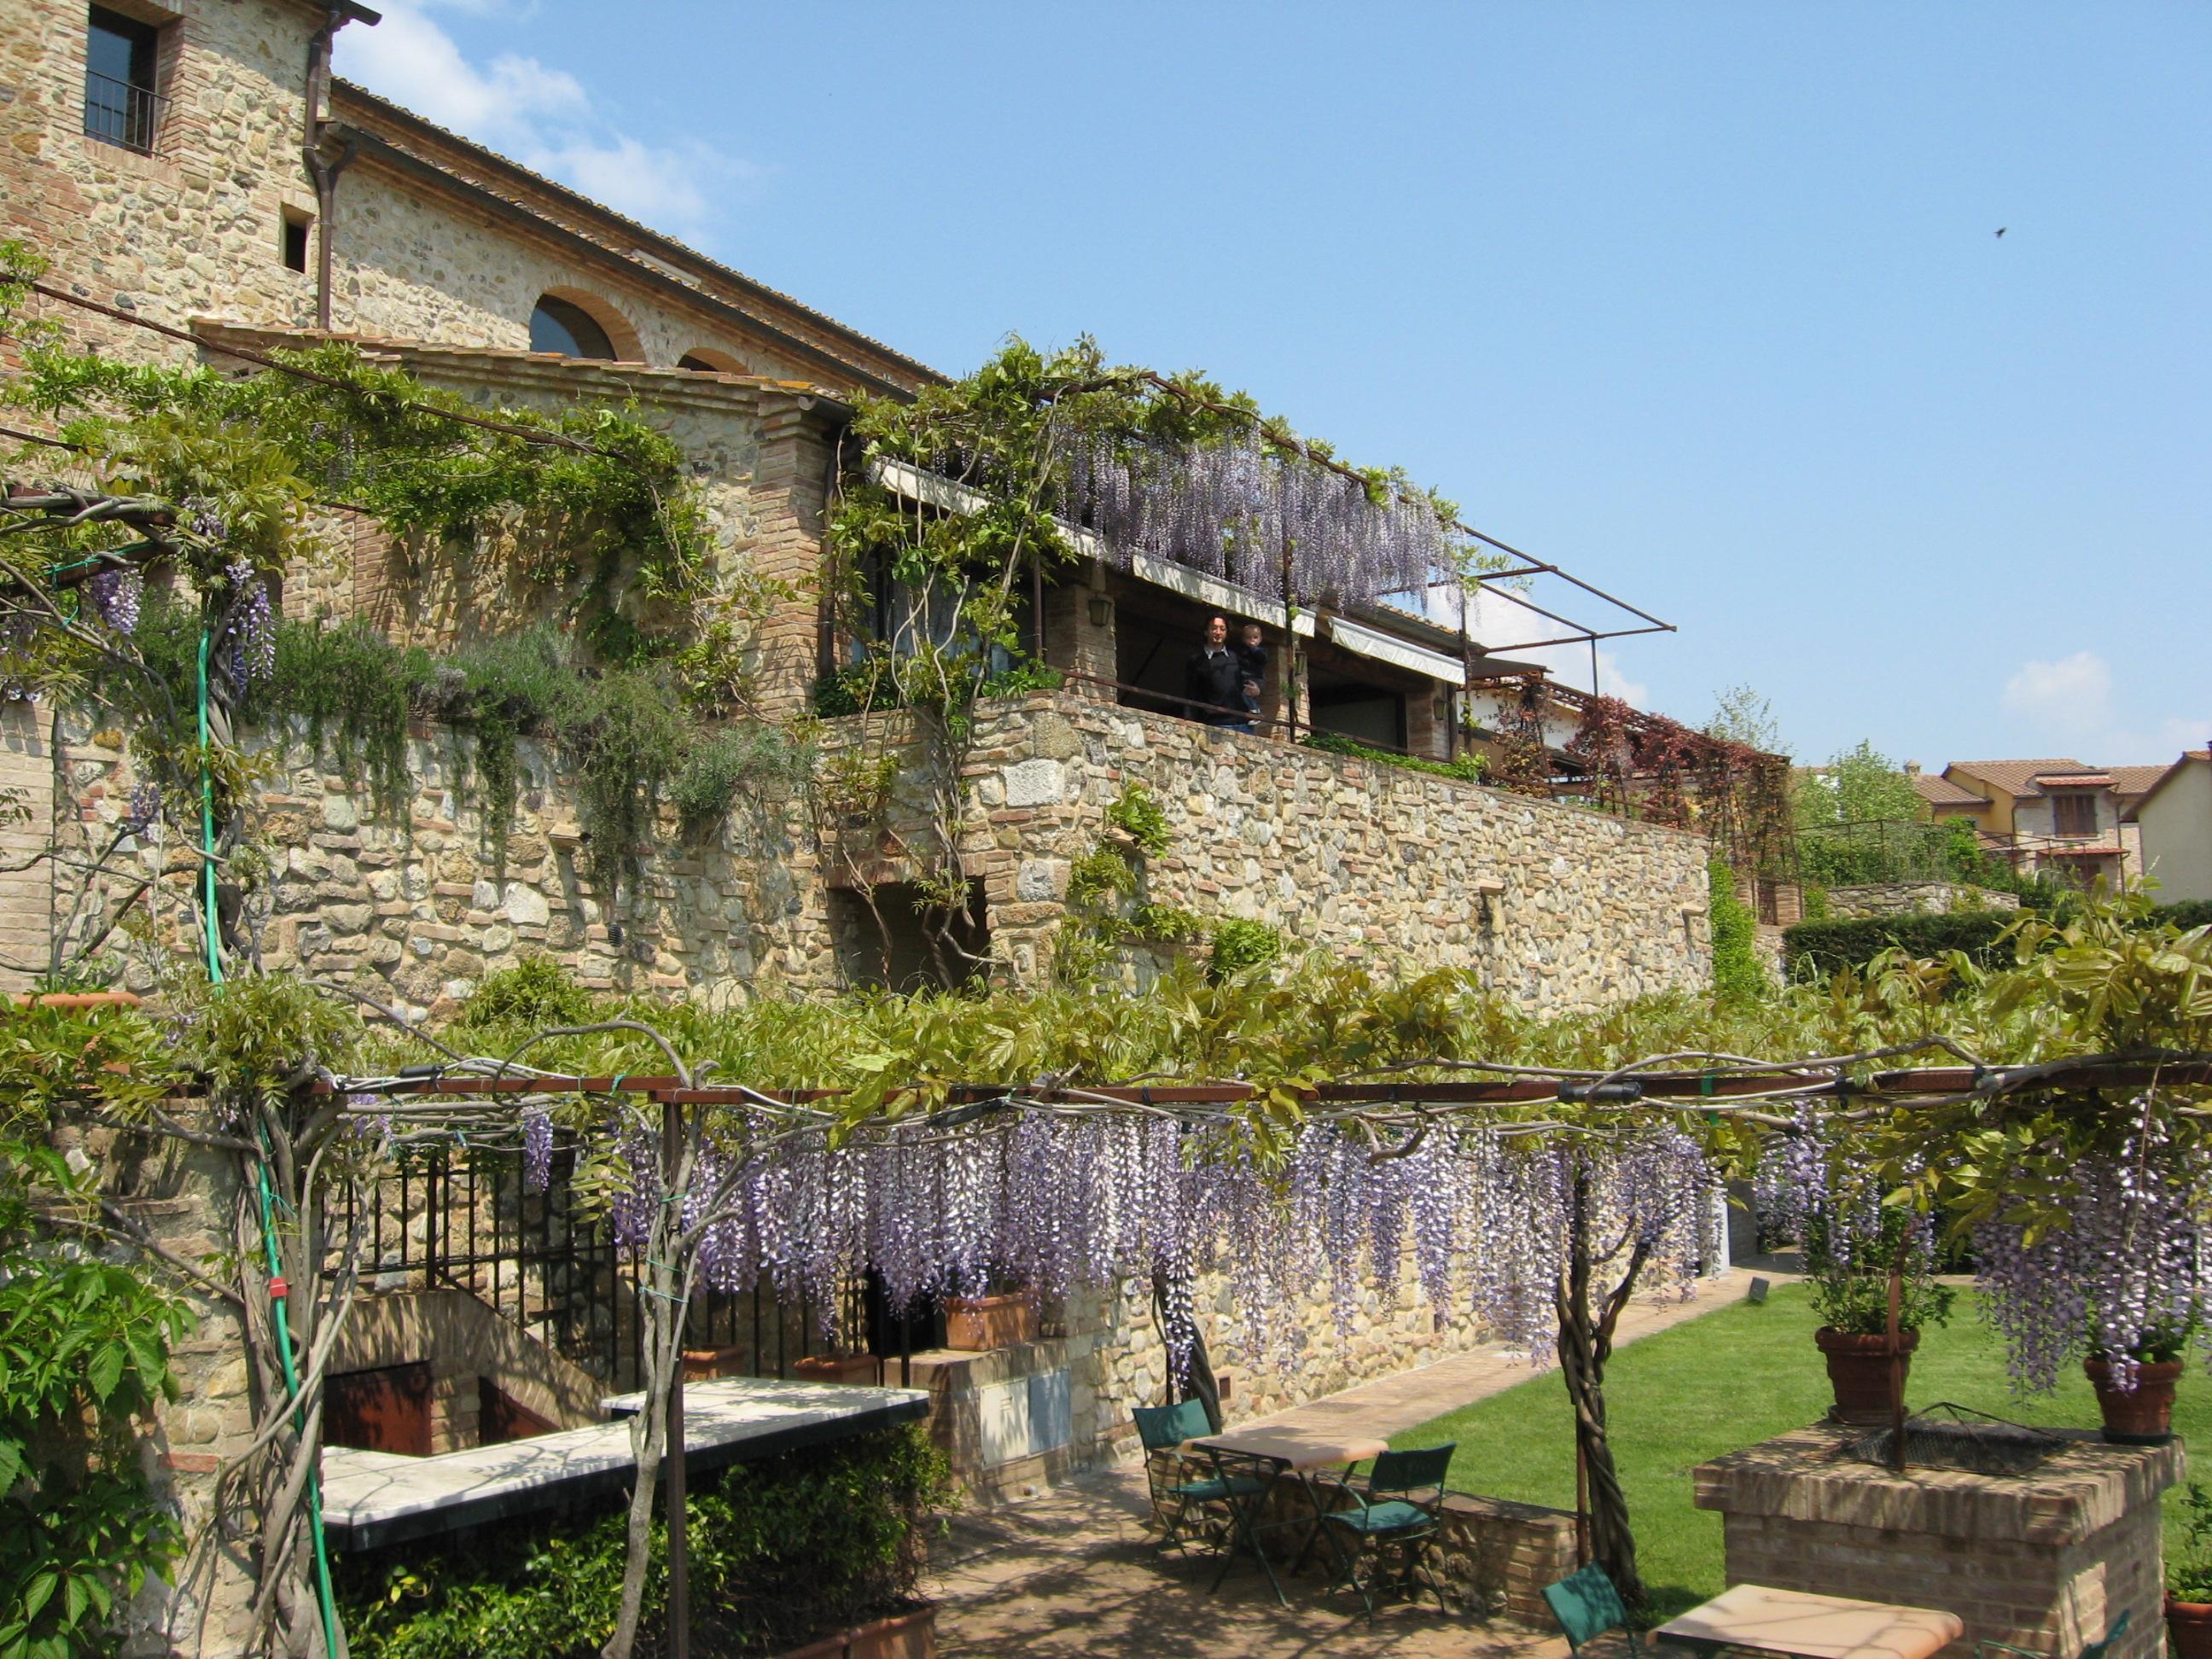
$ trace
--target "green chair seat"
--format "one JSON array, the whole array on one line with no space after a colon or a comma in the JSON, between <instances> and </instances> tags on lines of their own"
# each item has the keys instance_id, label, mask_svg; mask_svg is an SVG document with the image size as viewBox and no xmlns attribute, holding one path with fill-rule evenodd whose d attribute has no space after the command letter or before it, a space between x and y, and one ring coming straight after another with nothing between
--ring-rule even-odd
<instances>
[{"instance_id":1,"label":"green chair seat","mask_svg":"<svg viewBox=\"0 0 2212 1659\"><path fill-rule=\"evenodd\" d=\"M1332 1523L1346 1527L1368 1536L1434 1526L1434 1516L1417 1505L1400 1500L1390 1500L1364 1507L1332 1512L1325 1518Z\"/></svg>"},{"instance_id":2,"label":"green chair seat","mask_svg":"<svg viewBox=\"0 0 2212 1659\"><path fill-rule=\"evenodd\" d=\"M1332 1588L1350 1587L1358 1590L1371 1622L1375 1613L1374 1592L1382 1585L1375 1577L1386 1555L1395 1553L1401 1558L1394 1578L1398 1593L1411 1596L1423 1583L1437 1595L1440 1610L1446 1607L1443 1583L1426 1563L1439 1531L1445 1480L1455 1448L1455 1443L1414 1451L1385 1451L1376 1458L1363 1490L1345 1484L1339 1488L1350 1500L1350 1506L1329 1511L1323 1518L1332 1525L1321 1528L1337 1559L1338 1571ZM1359 1571L1362 1556L1371 1550L1376 1559L1375 1569L1364 1579ZM1349 1553L1338 1541L1340 1533L1351 1536Z\"/></svg>"},{"instance_id":3,"label":"green chair seat","mask_svg":"<svg viewBox=\"0 0 2212 1659\"><path fill-rule=\"evenodd\" d=\"M1625 1630L1629 1617L1615 1586L1602 1565L1592 1561L1565 1579L1545 1588L1542 1593L1573 1652L1579 1653L1583 1648L1610 1632Z\"/></svg>"},{"instance_id":4,"label":"green chair seat","mask_svg":"<svg viewBox=\"0 0 2212 1659\"><path fill-rule=\"evenodd\" d=\"M1176 1484L1168 1489L1170 1493L1188 1502L1198 1503L1222 1501L1232 1497L1255 1495L1265 1489L1266 1482L1249 1477L1232 1476L1224 1479L1210 1478Z\"/></svg>"}]
</instances>

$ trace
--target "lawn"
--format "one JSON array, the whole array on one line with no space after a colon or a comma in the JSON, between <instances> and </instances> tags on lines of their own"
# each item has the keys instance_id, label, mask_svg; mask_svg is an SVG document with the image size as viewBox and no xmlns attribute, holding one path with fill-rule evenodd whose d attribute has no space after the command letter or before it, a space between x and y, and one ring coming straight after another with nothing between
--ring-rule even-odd
<instances>
[{"instance_id":1,"label":"lawn","mask_svg":"<svg viewBox=\"0 0 2212 1659\"><path fill-rule=\"evenodd\" d=\"M1718 1593L1724 1587L1721 1516L1692 1506L1690 1470L1696 1463L1820 1419L1832 1401L1805 1286L1778 1285L1763 1305L1741 1301L1631 1344L1615 1354L1606 1380L1608 1417L1645 1578L1656 1611L1667 1616ZM1455 1490L1565 1508L1573 1506L1574 1469L1571 1415L1557 1371L1547 1370L1519 1385L1399 1436L1392 1443L1407 1449L1457 1441L1449 1483ZM2094 1426L2099 1419L2094 1397L2077 1367L2050 1396L2013 1396L1997 1339L1980 1321L1973 1295L1963 1292L1949 1328L1924 1331L1908 1378L1907 1403L1916 1410L1944 1401L2038 1426ZM2194 1375L2184 1382L2175 1413L2175 1429L2191 1440L2212 1432L2212 1386ZM2177 1526L2169 1494L2168 1537Z\"/></svg>"}]
</instances>

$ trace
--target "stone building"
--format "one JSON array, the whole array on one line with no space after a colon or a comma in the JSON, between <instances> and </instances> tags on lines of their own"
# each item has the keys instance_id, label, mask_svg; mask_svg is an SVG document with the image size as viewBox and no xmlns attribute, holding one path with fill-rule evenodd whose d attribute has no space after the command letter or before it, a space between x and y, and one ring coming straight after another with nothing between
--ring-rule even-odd
<instances>
[{"instance_id":1,"label":"stone building","mask_svg":"<svg viewBox=\"0 0 2212 1659\"><path fill-rule=\"evenodd\" d=\"M580 854L575 791L557 756L525 752L526 786L501 850L440 732L417 732L404 812L380 818L364 784L279 732L284 769L260 803L276 866L257 927L264 965L354 981L418 1013L449 1006L490 969L551 951L594 986L720 1000L902 980L921 965L913 911L927 837L949 835L971 876L972 945L1009 981L1044 976L1068 933L1070 870L1107 834L1109 809L1140 785L1161 807L1169 842L1145 866L1147 900L1200 919L1260 922L1341 959L1465 969L1528 1009L1563 1012L1710 980L1708 842L1699 835L1279 739L1316 731L1419 757L1449 758L1482 714L1478 680L1533 672L1417 614L1385 606L1280 613L1222 580L1155 559L1115 564L1092 552L1039 592L1026 628L1065 684L985 706L957 768L954 821L933 813L941 763L903 714L825 720L824 764L860 755L894 780L877 810L858 813L808 792L749 800L706 842L685 842L671 817L632 890L599 891ZM908 397L941 377L900 352L329 74L331 33L375 21L352 0L12 1L0 14L0 196L6 227L51 260L50 286L100 308L38 305L78 338L119 356L179 363L336 337L477 402L633 401L684 450L715 537L716 582L761 578L776 592L754 639L762 713L795 714L845 651L818 592L827 504L850 463L842 440L860 396ZM343 515L326 526L329 557L287 583L290 614L363 618L407 641L440 649L529 620L539 599L485 563L441 562ZM461 1438L484 1411L557 1418L589 1394L450 1301L434 1310L370 1318L356 1361L367 1370L435 1362L442 1433ZM1035 1424L1000 1438L1041 1472L1105 1454L1160 1376L1144 1307L1073 1310L1064 1349L1027 1356L1016 1369L1061 1376L1076 1415L1048 1445ZM56 823L116 819L129 761L52 708L0 709L0 783L21 789L33 821L7 830L0 852L31 850ZM1174 667L1213 611L1261 621L1277 645L1258 732L1228 732L1187 720ZM251 1424L220 1316L185 1355L192 1395L159 1437L188 1510L204 1514L215 1471ZM1273 1405L1468 1339L1431 1326L1405 1285L1379 1289L1341 1365L1296 1383L1251 1379L1247 1391ZM0 949L14 989L67 921L51 871L0 874ZM236 1585L191 1590L211 1613L201 1650L228 1651ZM1121 942L1133 983L1184 948L1166 938ZM192 1240L208 1224L203 1193L180 1194L175 1236ZM890 488L927 492L941 481L884 474Z\"/></svg>"}]
</instances>

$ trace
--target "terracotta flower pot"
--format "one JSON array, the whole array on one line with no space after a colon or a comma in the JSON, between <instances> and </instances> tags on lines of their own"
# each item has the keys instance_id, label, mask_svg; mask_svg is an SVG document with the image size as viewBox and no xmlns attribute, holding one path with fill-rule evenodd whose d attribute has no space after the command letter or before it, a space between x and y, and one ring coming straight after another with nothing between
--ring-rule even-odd
<instances>
[{"instance_id":1,"label":"terracotta flower pot","mask_svg":"<svg viewBox=\"0 0 2212 1659\"><path fill-rule=\"evenodd\" d=\"M17 994L14 1000L17 1006L26 1007L35 1006L65 1012L79 1012L104 1008L136 1008L143 1006L143 999L127 990L91 993L70 993Z\"/></svg>"},{"instance_id":2,"label":"terracotta flower pot","mask_svg":"<svg viewBox=\"0 0 2212 1659\"><path fill-rule=\"evenodd\" d=\"M738 1345L710 1348L684 1349L682 1355L683 1374L686 1381L705 1381L741 1373L746 1350Z\"/></svg>"},{"instance_id":3,"label":"terracotta flower pot","mask_svg":"<svg viewBox=\"0 0 2212 1659\"><path fill-rule=\"evenodd\" d=\"M798 1380L843 1384L855 1383L873 1384L878 1380L880 1362L872 1353L848 1356L805 1356L798 1360L793 1369Z\"/></svg>"},{"instance_id":4,"label":"terracotta flower pot","mask_svg":"<svg viewBox=\"0 0 2212 1659\"><path fill-rule=\"evenodd\" d=\"M951 1297L945 1301L947 1349L985 1352L1036 1340L1036 1307L1025 1292L969 1298Z\"/></svg>"},{"instance_id":5,"label":"terracotta flower pot","mask_svg":"<svg viewBox=\"0 0 2212 1659\"><path fill-rule=\"evenodd\" d=\"M1892 1354L1887 1334L1862 1334L1844 1333L1825 1325L1815 1331L1814 1340L1825 1357L1836 1401L1832 1419L1845 1424L1874 1426L1888 1425L1892 1416ZM1899 1333L1899 1347L1904 1357L1902 1372L1909 1372L1910 1360L1921 1336L1916 1328Z\"/></svg>"},{"instance_id":6,"label":"terracotta flower pot","mask_svg":"<svg viewBox=\"0 0 2212 1659\"><path fill-rule=\"evenodd\" d=\"M2106 1361L2094 1358L2084 1360L2084 1369L2095 1391L2102 1413L2105 1440L2119 1444L2164 1444L2172 1438L2171 1420L2177 1385L2184 1369L2183 1361L2142 1362L2136 1367L2136 1388L2123 1391L2114 1382L2111 1365Z\"/></svg>"},{"instance_id":7,"label":"terracotta flower pot","mask_svg":"<svg viewBox=\"0 0 2212 1659\"><path fill-rule=\"evenodd\" d=\"M2177 1659L2212 1659L2212 1603L2179 1601L2169 1595L2165 1600L2164 1607L2171 1652Z\"/></svg>"},{"instance_id":8,"label":"terracotta flower pot","mask_svg":"<svg viewBox=\"0 0 2212 1659\"><path fill-rule=\"evenodd\" d=\"M848 1652L851 1659L934 1659L937 1650L934 1637L935 1608L933 1605L858 1626L849 1632Z\"/></svg>"}]
</instances>

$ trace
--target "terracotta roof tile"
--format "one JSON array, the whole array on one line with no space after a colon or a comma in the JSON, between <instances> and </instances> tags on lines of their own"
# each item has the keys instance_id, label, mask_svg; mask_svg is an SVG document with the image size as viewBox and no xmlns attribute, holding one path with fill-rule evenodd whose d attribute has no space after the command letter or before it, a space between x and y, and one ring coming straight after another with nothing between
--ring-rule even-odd
<instances>
[{"instance_id":1,"label":"terracotta roof tile","mask_svg":"<svg viewBox=\"0 0 2212 1659\"><path fill-rule=\"evenodd\" d=\"M2166 765L2115 766L2107 769L2112 777L2115 792L2124 797L2132 798L2145 794L2165 774L2168 769Z\"/></svg>"},{"instance_id":2,"label":"terracotta roof tile","mask_svg":"<svg viewBox=\"0 0 2212 1659\"><path fill-rule=\"evenodd\" d=\"M785 293L709 258L681 242L343 77L332 77L333 94L357 101L372 116L398 116L465 152L472 152L565 201L626 229L647 248L623 247L619 240L571 225L565 228L583 232L615 258L639 264L665 277L672 274L658 261L637 260L638 253L652 253L652 245L705 269L705 279L678 268L674 279L702 288L717 278L768 296L830 331L859 343L911 369L922 381L944 380L942 373ZM527 211L537 211L533 204L480 177L467 180ZM416 155L416 160L443 170L443 163L434 156ZM404 149L409 148L387 131L378 136Z\"/></svg>"},{"instance_id":3,"label":"terracotta roof tile","mask_svg":"<svg viewBox=\"0 0 2212 1659\"><path fill-rule=\"evenodd\" d=\"M1942 775L1948 780L1953 772L1963 772L2016 798L2031 798L2041 793L2032 780L2039 775L2092 771L2092 768L2071 757L2042 757L2039 758L1957 762L1948 764Z\"/></svg>"},{"instance_id":4,"label":"terracotta roof tile","mask_svg":"<svg viewBox=\"0 0 2212 1659\"><path fill-rule=\"evenodd\" d=\"M1913 787L1921 798L1933 805L1961 805L1986 808L1990 803L1988 799L1953 781L1947 777L1922 774L1912 776Z\"/></svg>"},{"instance_id":5,"label":"terracotta roof tile","mask_svg":"<svg viewBox=\"0 0 2212 1659\"><path fill-rule=\"evenodd\" d=\"M330 331L197 316L190 319L193 331L218 342L266 347L307 346L327 341L355 345L369 353L394 355L419 359L458 359L494 363L530 364L618 374L625 377L651 376L684 386L722 384L745 386L845 403L848 395L808 381L720 371L702 371L626 362L579 358L524 349L466 345L357 332Z\"/></svg>"}]
</instances>

